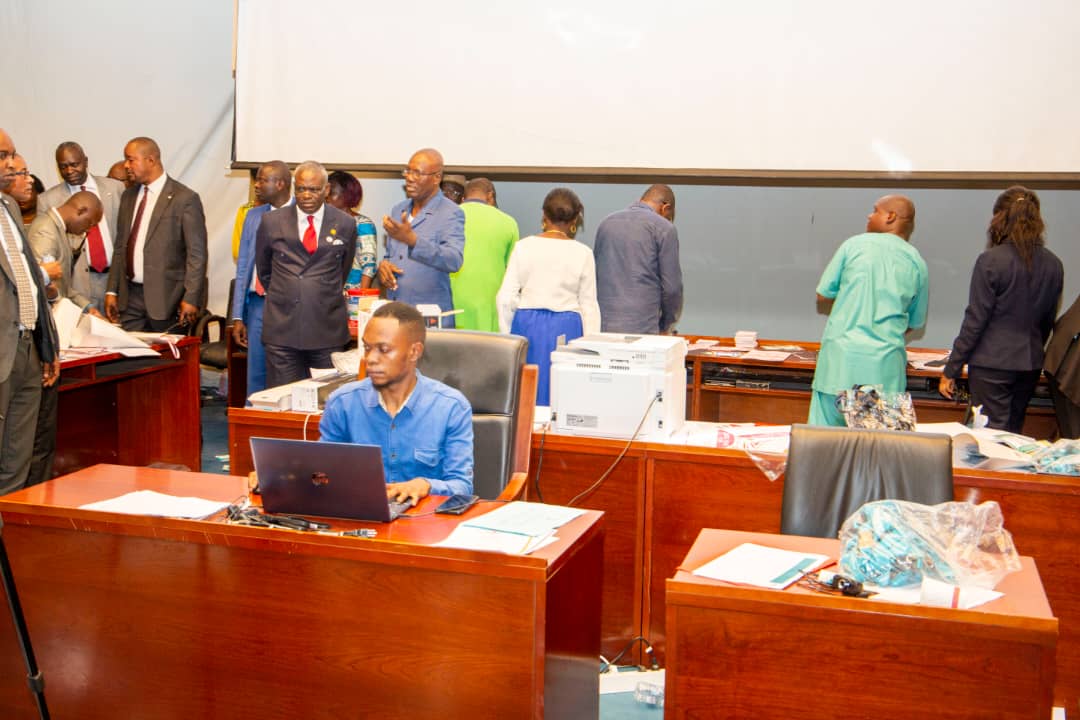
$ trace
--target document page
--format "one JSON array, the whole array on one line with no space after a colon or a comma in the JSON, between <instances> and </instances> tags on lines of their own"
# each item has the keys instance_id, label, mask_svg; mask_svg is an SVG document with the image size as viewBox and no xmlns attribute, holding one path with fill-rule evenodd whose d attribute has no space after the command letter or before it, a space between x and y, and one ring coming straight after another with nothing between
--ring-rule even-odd
<instances>
[{"instance_id":1,"label":"document page","mask_svg":"<svg viewBox=\"0 0 1080 720\"><path fill-rule=\"evenodd\" d=\"M693 575L738 584L775 589L782 589L793 583L805 574L825 565L830 561L830 556L785 550L749 543L744 543L691 572Z\"/></svg>"},{"instance_id":2,"label":"document page","mask_svg":"<svg viewBox=\"0 0 1080 720\"><path fill-rule=\"evenodd\" d=\"M126 514L199 519L207 517L227 507L229 503L198 498L174 496L143 489L113 498L80 506L80 509Z\"/></svg>"},{"instance_id":3,"label":"document page","mask_svg":"<svg viewBox=\"0 0 1080 720\"><path fill-rule=\"evenodd\" d=\"M523 502L513 502L461 524L466 527L478 528L520 535L526 535L534 537L545 537L559 527L582 515L585 511L580 509L539 503Z\"/></svg>"}]
</instances>

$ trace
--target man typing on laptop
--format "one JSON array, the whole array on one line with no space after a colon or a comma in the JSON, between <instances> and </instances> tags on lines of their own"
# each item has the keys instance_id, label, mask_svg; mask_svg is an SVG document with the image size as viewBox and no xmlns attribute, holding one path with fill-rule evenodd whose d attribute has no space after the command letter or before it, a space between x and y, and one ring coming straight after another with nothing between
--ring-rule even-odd
<instances>
[{"instance_id":1,"label":"man typing on laptop","mask_svg":"<svg viewBox=\"0 0 1080 720\"><path fill-rule=\"evenodd\" d=\"M362 342L367 374L366 379L346 385L331 395L319 424L322 441L380 445L389 499L414 504L428 495L472 494L473 484L473 435L471 406L461 392L417 372L417 364L423 353L426 333L423 317L416 309L403 303L391 302L377 309L364 330Z\"/></svg>"}]
</instances>

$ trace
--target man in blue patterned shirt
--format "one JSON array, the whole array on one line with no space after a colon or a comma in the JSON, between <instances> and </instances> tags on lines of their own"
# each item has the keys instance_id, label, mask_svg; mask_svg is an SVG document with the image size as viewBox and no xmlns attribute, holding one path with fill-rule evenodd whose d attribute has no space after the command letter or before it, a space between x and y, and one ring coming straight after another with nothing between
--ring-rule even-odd
<instances>
[{"instance_id":1,"label":"man in blue patterned shirt","mask_svg":"<svg viewBox=\"0 0 1080 720\"><path fill-rule=\"evenodd\" d=\"M345 385L330 396L320 423L321 440L381 446L388 498L400 502L408 501L414 505L426 495L472 494L473 485L473 434L471 406L460 392L442 383L424 376L416 368L423 351L426 334L423 317L414 307L398 302L392 302L377 308L363 332L363 347L367 376L364 380Z\"/></svg>"}]
</instances>

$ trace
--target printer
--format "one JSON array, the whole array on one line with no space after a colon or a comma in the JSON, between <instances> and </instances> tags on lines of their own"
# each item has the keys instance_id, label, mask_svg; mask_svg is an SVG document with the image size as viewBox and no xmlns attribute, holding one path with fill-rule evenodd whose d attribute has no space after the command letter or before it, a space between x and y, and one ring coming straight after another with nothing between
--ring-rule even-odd
<instances>
[{"instance_id":1,"label":"printer","mask_svg":"<svg viewBox=\"0 0 1080 720\"><path fill-rule=\"evenodd\" d=\"M661 439L680 429L685 420L687 343L682 337L654 335L626 335L618 333L599 333L578 338L558 347L551 353L550 400L556 430L564 433L630 439L640 424L639 438Z\"/></svg>"}]
</instances>

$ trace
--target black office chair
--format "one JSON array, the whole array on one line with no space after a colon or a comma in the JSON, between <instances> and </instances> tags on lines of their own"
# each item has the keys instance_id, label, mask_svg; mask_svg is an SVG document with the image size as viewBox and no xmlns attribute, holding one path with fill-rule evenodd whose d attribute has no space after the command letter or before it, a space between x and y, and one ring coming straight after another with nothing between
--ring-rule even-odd
<instances>
[{"instance_id":1,"label":"black office chair","mask_svg":"<svg viewBox=\"0 0 1080 720\"><path fill-rule=\"evenodd\" d=\"M188 335L200 338L200 364L209 366L219 370L225 370L228 366L228 341L231 323L224 317L213 314L208 308L202 307L194 325L189 328ZM226 314L231 312L235 282L235 278L230 284ZM216 338L212 339L211 327L217 326Z\"/></svg>"},{"instance_id":2,"label":"black office chair","mask_svg":"<svg viewBox=\"0 0 1080 720\"><path fill-rule=\"evenodd\" d=\"M473 410L474 445L474 493L485 499L517 499L523 493L531 448L531 432L536 399L537 366L525 364L527 340L518 336L463 330L429 330L419 369L425 375L457 389L469 400Z\"/></svg>"},{"instance_id":3,"label":"black office chair","mask_svg":"<svg viewBox=\"0 0 1080 720\"><path fill-rule=\"evenodd\" d=\"M873 430L793 425L783 491L781 533L819 537L836 537L843 522L864 503L886 499L906 500L931 505L953 500L952 451L951 437L944 435L885 430Z\"/></svg>"}]
</instances>

